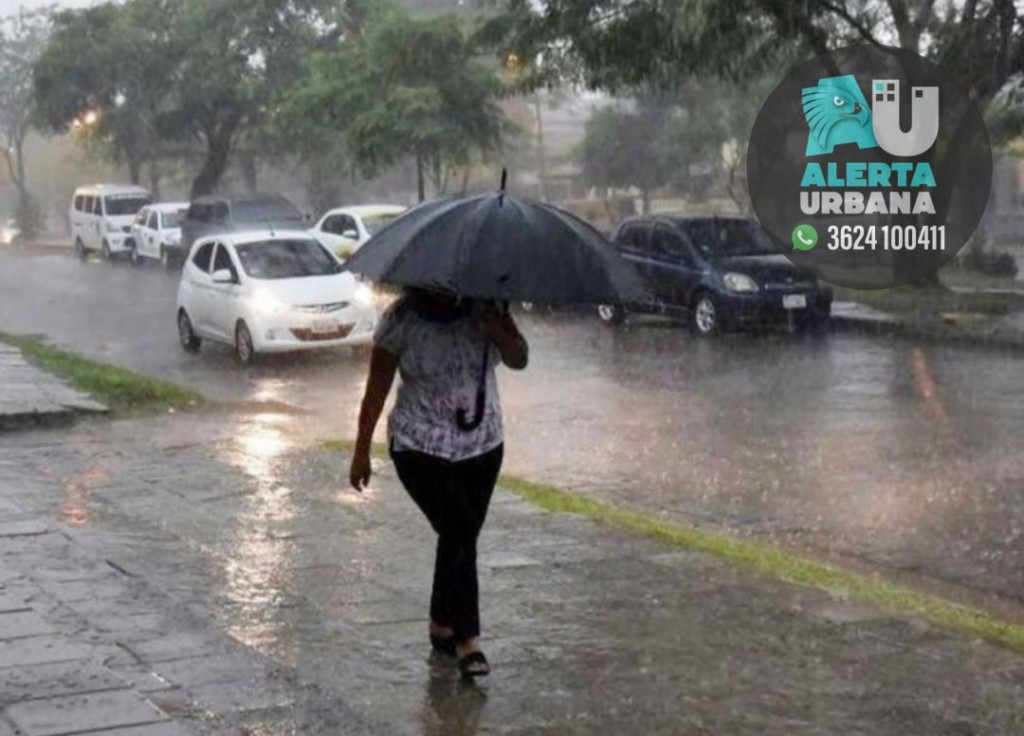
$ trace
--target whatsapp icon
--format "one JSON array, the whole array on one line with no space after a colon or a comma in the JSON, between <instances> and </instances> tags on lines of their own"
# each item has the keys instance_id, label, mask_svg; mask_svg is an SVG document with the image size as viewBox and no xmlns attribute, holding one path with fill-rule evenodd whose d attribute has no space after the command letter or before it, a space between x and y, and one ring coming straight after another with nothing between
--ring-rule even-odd
<instances>
[{"instance_id":1,"label":"whatsapp icon","mask_svg":"<svg viewBox=\"0 0 1024 736\"><path fill-rule=\"evenodd\" d=\"M818 234L816 230L812 225L802 224L796 227L792 233L792 243L795 250L808 251L814 248L818 241Z\"/></svg>"}]
</instances>

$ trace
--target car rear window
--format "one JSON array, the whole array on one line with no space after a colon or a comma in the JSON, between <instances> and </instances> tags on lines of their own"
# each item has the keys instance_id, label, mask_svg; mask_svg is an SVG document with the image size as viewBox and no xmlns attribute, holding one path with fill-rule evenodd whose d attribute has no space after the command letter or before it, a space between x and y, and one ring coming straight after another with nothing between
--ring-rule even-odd
<instances>
[{"instance_id":1,"label":"car rear window","mask_svg":"<svg viewBox=\"0 0 1024 736\"><path fill-rule=\"evenodd\" d=\"M105 197L105 207L106 215L111 216L134 215L143 207L151 203L151 199L147 197L133 196L109 196Z\"/></svg>"},{"instance_id":2,"label":"car rear window","mask_svg":"<svg viewBox=\"0 0 1024 736\"><path fill-rule=\"evenodd\" d=\"M236 252L243 269L248 276L255 279L277 279L329 275L339 272L339 264L317 241L310 239L290 239L286 240L260 241L236 246Z\"/></svg>"},{"instance_id":3,"label":"car rear window","mask_svg":"<svg viewBox=\"0 0 1024 736\"><path fill-rule=\"evenodd\" d=\"M304 218L300 212L286 200L251 200L235 202L233 206L234 218L237 223L301 222Z\"/></svg>"}]
</instances>

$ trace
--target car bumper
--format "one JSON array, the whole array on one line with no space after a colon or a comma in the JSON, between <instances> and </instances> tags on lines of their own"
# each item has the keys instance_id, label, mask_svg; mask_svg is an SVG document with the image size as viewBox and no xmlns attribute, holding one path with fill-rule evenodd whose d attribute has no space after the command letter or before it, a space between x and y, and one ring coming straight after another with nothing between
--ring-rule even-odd
<instances>
[{"instance_id":1,"label":"car bumper","mask_svg":"<svg viewBox=\"0 0 1024 736\"><path fill-rule=\"evenodd\" d=\"M819 315L828 313L832 299L831 293L825 290L801 291L751 294L742 294L724 293L719 295L718 304L725 320L729 323L739 326L788 321L791 318L799 320L812 318ZM785 307L783 300L783 296L801 296L805 296L806 306L800 307Z\"/></svg>"},{"instance_id":2,"label":"car bumper","mask_svg":"<svg viewBox=\"0 0 1024 736\"><path fill-rule=\"evenodd\" d=\"M317 315L293 314L284 317L259 319L255 323L252 332L255 350L262 353L287 352L367 345L371 344L377 323L377 311L371 307L351 306L335 314Z\"/></svg>"},{"instance_id":3,"label":"car bumper","mask_svg":"<svg viewBox=\"0 0 1024 736\"><path fill-rule=\"evenodd\" d=\"M131 250L134 242L132 236L128 233L119 233L106 233L103 238L107 243L111 253L123 253Z\"/></svg>"}]
</instances>

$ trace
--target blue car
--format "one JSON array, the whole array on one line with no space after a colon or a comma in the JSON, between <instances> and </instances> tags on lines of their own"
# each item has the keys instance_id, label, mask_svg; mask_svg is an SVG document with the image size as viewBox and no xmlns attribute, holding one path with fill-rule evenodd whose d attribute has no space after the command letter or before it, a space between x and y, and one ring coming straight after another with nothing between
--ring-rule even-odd
<instances>
[{"instance_id":1,"label":"blue car","mask_svg":"<svg viewBox=\"0 0 1024 736\"><path fill-rule=\"evenodd\" d=\"M653 298L653 302L625 306L603 305L598 308L599 317L606 323L617 324L624 320L628 312L659 313L685 318L696 333L707 336L727 329L790 320L801 326L817 326L827 321L831 310L832 290L817 280L813 272L798 267L781 254L758 223L751 218L740 216L685 216L660 215L633 217L622 222L612 239L623 256L633 265L646 283Z\"/></svg>"}]
</instances>

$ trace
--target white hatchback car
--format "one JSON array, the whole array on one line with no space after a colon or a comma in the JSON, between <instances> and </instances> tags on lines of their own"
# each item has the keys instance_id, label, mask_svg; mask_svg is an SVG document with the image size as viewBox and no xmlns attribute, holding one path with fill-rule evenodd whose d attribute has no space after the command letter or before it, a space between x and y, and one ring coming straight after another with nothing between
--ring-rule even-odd
<instances>
[{"instance_id":1,"label":"white hatchback car","mask_svg":"<svg viewBox=\"0 0 1024 736\"><path fill-rule=\"evenodd\" d=\"M374 234L402 214L407 208L401 205L371 204L345 207L330 210L310 229L311 233L343 260L353 253Z\"/></svg>"},{"instance_id":2,"label":"white hatchback car","mask_svg":"<svg viewBox=\"0 0 1024 736\"><path fill-rule=\"evenodd\" d=\"M136 216L131 231L131 259L134 264L140 264L143 258L159 260L167 269L181 260L179 253L181 246L181 220L189 206L188 202L150 204L143 207Z\"/></svg>"},{"instance_id":3,"label":"white hatchback car","mask_svg":"<svg viewBox=\"0 0 1024 736\"><path fill-rule=\"evenodd\" d=\"M178 295L177 324L181 346L190 353L198 350L203 338L232 345L241 364L250 364L258 354L370 344L377 320L373 289L358 282L326 248L304 231L263 231L211 235L195 242L184 265Z\"/></svg>"}]
</instances>

